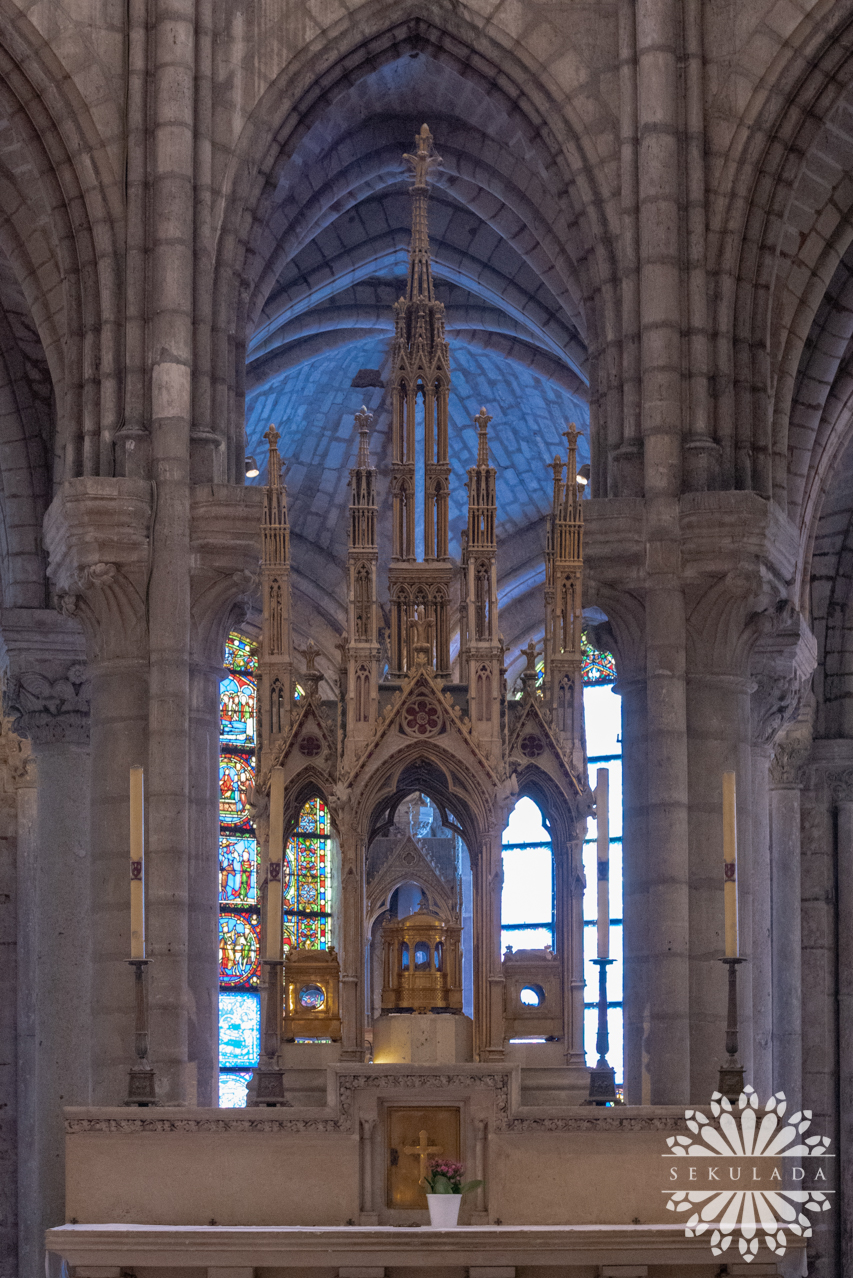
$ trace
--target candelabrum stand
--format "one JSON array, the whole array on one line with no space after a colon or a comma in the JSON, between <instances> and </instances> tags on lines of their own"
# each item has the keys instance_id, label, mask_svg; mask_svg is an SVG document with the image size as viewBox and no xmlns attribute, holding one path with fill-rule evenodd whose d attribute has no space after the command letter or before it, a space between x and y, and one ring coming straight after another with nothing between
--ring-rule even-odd
<instances>
[{"instance_id":1,"label":"candelabrum stand","mask_svg":"<svg viewBox=\"0 0 853 1278\"><path fill-rule=\"evenodd\" d=\"M148 1060L149 1037L148 1026L148 1006L145 973L149 960L135 958L128 961L135 971L134 979L135 995L135 1047L136 1063L129 1070L128 1092L125 1104L143 1107L156 1105L155 1072Z\"/></svg>"},{"instance_id":2,"label":"candelabrum stand","mask_svg":"<svg viewBox=\"0 0 853 1278\"><path fill-rule=\"evenodd\" d=\"M254 1104L258 1106L285 1106L289 1104L284 1094L284 1072L280 1063L282 1010L283 1006L283 959L263 960L267 970L267 992L263 1049L264 1058L259 1065L256 1077L256 1089Z\"/></svg>"},{"instance_id":3,"label":"candelabrum stand","mask_svg":"<svg viewBox=\"0 0 853 1278\"><path fill-rule=\"evenodd\" d=\"M728 1059L720 1066L719 1072L718 1091L731 1102L737 1101L743 1089L744 1083L744 1067L739 1061L737 985L737 966L746 960L738 957L726 957L720 961L728 966L728 1003L725 1048Z\"/></svg>"},{"instance_id":4,"label":"candelabrum stand","mask_svg":"<svg viewBox=\"0 0 853 1278\"><path fill-rule=\"evenodd\" d=\"M592 960L599 968L598 1023L596 1039L597 1064L590 1072L590 1080L589 1095L584 1104L602 1106L620 1104L615 1083L615 1070L607 1061L609 1046L607 985L607 967L616 960L605 958Z\"/></svg>"}]
</instances>

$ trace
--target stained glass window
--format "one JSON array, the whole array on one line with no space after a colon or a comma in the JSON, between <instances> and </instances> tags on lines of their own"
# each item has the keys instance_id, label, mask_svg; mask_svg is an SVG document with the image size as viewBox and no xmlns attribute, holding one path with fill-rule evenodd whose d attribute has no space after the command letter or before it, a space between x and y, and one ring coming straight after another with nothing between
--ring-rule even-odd
<instances>
[{"instance_id":1,"label":"stained glass window","mask_svg":"<svg viewBox=\"0 0 853 1278\"><path fill-rule=\"evenodd\" d=\"M226 673L220 684L220 826L219 854L220 880L220 1105L246 1105L246 1087L259 1057L260 1033L259 979L260 975L260 921L258 895L258 850L249 808L255 778L257 645L243 635L231 633L226 643L225 660Z\"/></svg>"},{"instance_id":2,"label":"stained glass window","mask_svg":"<svg viewBox=\"0 0 853 1278\"><path fill-rule=\"evenodd\" d=\"M617 677L614 659L611 654L594 648L584 632L581 643L582 653L582 673L584 685L589 686L614 683Z\"/></svg>"},{"instance_id":3,"label":"stained glass window","mask_svg":"<svg viewBox=\"0 0 853 1278\"><path fill-rule=\"evenodd\" d=\"M225 666L232 671L247 672L252 675L256 674L257 668L257 645L245 636L232 631L226 642Z\"/></svg>"},{"instance_id":4,"label":"stained glass window","mask_svg":"<svg viewBox=\"0 0 853 1278\"><path fill-rule=\"evenodd\" d=\"M221 724L220 733L221 741L242 748L250 748L255 746L255 681L240 674L235 671L222 681L220 687L220 716Z\"/></svg>"},{"instance_id":5,"label":"stained glass window","mask_svg":"<svg viewBox=\"0 0 853 1278\"><path fill-rule=\"evenodd\" d=\"M247 1092L248 1084L251 1078L251 1071L242 1071L235 1070L222 1074L220 1078L219 1095L219 1107L245 1107L247 1100Z\"/></svg>"},{"instance_id":6,"label":"stained glass window","mask_svg":"<svg viewBox=\"0 0 853 1278\"><path fill-rule=\"evenodd\" d=\"M220 757L220 825L228 827L250 827L249 801L251 789L254 783L254 754L238 754L228 750L222 750Z\"/></svg>"},{"instance_id":7,"label":"stained glass window","mask_svg":"<svg viewBox=\"0 0 853 1278\"><path fill-rule=\"evenodd\" d=\"M256 840L250 836L235 835L230 832L220 835L220 905L251 905L257 903L258 852Z\"/></svg>"},{"instance_id":8,"label":"stained glass window","mask_svg":"<svg viewBox=\"0 0 853 1278\"><path fill-rule=\"evenodd\" d=\"M322 799L314 798L306 803L299 816L296 833L288 840L283 871L283 941L285 950L292 947L326 949L328 945L329 893L329 850L331 831L328 809Z\"/></svg>"},{"instance_id":9,"label":"stained glass window","mask_svg":"<svg viewBox=\"0 0 853 1278\"><path fill-rule=\"evenodd\" d=\"M251 987L257 989L260 975L260 929L259 916L256 912L220 909L220 989Z\"/></svg>"},{"instance_id":10,"label":"stained glass window","mask_svg":"<svg viewBox=\"0 0 853 1278\"><path fill-rule=\"evenodd\" d=\"M260 1044L260 1011L258 995L244 992L221 992L219 1012L220 1030L220 1069L252 1067L258 1063Z\"/></svg>"}]
</instances>

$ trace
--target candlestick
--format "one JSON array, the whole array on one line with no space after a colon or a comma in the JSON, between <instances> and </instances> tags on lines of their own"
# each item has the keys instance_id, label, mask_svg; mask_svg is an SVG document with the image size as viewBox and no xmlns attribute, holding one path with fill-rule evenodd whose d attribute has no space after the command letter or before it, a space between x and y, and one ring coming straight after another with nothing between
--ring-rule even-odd
<instances>
[{"instance_id":1,"label":"candlestick","mask_svg":"<svg viewBox=\"0 0 853 1278\"><path fill-rule=\"evenodd\" d=\"M270 789L270 809L267 886L264 954L266 961L277 962L281 959L282 945L282 893L281 872L284 836L284 770L279 767L272 769Z\"/></svg>"},{"instance_id":2,"label":"candlestick","mask_svg":"<svg viewBox=\"0 0 853 1278\"><path fill-rule=\"evenodd\" d=\"M589 1094L583 1104L602 1106L621 1104L615 1085L615 1070L608 1062L607 1057L609 1045L607 981L607 968L615 961L606 957L592 960L599 970L598 1021L596 1040L596 1048L598 1059L595 1067L590 1070Z\"/></svg>"},{"instance_id":3,"label":"candlestick","mask_svg":"<svg viewBox=\"0 0 853 1278\"><path fill-rule=\"evenodd\" d=\"M738 958L739 953L737 871L736 792L735 772L725 772L722 779L723 785L723 827L725 954L728 959Z\"/></svg>"},{"instance_id":4,"label":"candlestick","mask_svg":"<svg viewBox=\"0 0 853 1278\"><path fill-rule=\"evenodd\" d=\"M738 957L727 957L721 960L728 967L728 989L727 1022L725 1045L727 1060L719 1067L718 1091L731 1102L738 1101L744 1086L744 1068L738 1059L739 1042L738 1027L737 982L737 968L744 960Z\"/></svg>"},{"instance_id":5,"label":"candlestick","mask_svg":"<svg viewBox=\"0 0 853 1278\"><path fill-rule=\"evenodd\" d=\"M141 958L132 958L129 962L134 969L135 1009L135 1048L136 1064L129 1069L128 1091L125 1104L146 1107L156 1105L156 1075L148 1060L148 1008L145 984L145 970L148 965L148 960Z\"/></svg>"},{"instance_id":6,"label":"candlestick","mask_svg":"<svg viewBox=\"0 0 853 1278\"><path fill-rule=\"evenodd\" d=\"M130 767L129 791L130 795L130 898L131 920L131 960L145 960L144 896L144 770L139 764Z\"/></svg>"},{"instance_id":7,"label":"candlestick","mask_svg":"<svg viewBox=\"0 0 853 1278\"><path fill-rule=\"evenodd\" d=\"M609 900L609 769L600 767L597 771L596 802L597 842L597 956L599 960L609 958L610 905Z\"/></svg>"}]
</instances>

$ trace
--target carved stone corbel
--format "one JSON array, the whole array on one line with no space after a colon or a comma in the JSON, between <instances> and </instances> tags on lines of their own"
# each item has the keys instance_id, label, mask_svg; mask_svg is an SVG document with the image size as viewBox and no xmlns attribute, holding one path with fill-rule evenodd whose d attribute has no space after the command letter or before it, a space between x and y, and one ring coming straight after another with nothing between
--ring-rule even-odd
<instances>
[{"instance_id":1,"label":"carved stone corbel","mask_svg":"<svg viewBox=\"0 0 853 1278\"><path fill-rule=\"evenodd\" d=\"M36 745L62 743L81 745L89 740L89 685L83 632L75 621L46 609L5 609L0 616L0 656L4 669L4 710L10 721L10 731Z\"/></svg>"},{"instance_id":2,"label":"carved stone corbel","mask_svg":"<svg viewBox=\"0 0 853 1278\"><path fill-rule=\"evenodd\" d=\"M192 493L192 611L194 622L194 638L197 657L212 665L220 665L225 641L229 631L243 622L259 601L260 517L262 492L259 488L204 484L195 486Z\"/></svg>"},{"instance_id":3,"label":"carved stone corbel","mask_svg":"<svg viewBox=\"0 0 853 1278\"><path fill-rule=\"evenodd\" d=\"M770 763L769 780L771 788L778 789L802 788L806 782L807 764L811 753L814 698L801 698L801 708L796 720L783 728L778 736Z\"/></svg>"},{"instance_id":4,"label":"carved stone corbel","mask_svg":"<svg viewBox=\"0 0 853 1278\"><path fill-rule=\"evenodd\" d=\"M146 604L153 495L152 485L146 480L112 477L83 477L63 482L46 514L44 525L45 546L48 554L48 574L56 591L60 613L79 622L85 634L90 661L141 658L147 645Z\"/></svg>"}]
</instances>

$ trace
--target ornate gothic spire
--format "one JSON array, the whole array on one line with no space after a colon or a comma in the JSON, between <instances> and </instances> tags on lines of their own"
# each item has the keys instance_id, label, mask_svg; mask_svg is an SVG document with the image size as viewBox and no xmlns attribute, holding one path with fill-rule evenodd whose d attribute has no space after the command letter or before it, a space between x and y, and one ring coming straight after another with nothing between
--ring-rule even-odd
<instances>
[{"instance_id":1,"label":"ornate gothic spire","mask_svg":"<svg viewBox=\"0 0 853 1278\"><path fill-rule=\"evenodd\" d=\"M496 469L489 464L488 426L492 419L483 407L474 420L478 433L477 465L468 469L468 523L463 545L463 605L461 618L463 655L469 691L469 715L482 747L498 762L501 749L500 704L503 674L503 649L498 633L497 571L496 560Z\"/></svg>"},{"instance_id":2,"label":"ornate gothic spire","mask_svg":"<svg viewBox=\"0 0 853 1278\"><path fill-rule=\"evenodd\" d=\"M582 660L581 643L582 609L581 599L583 515L577 480L577 448L578 432L573 422L564 433L568 446L567 464L556 457L552 466L554 474L553 508L548 520L546 559L545 696L551 712L553 724L578 770L583 766Z\"/></svg>"},{"instance_id":3,"label":"ornate gothic spire","mask_svg":"<svg viewBox=\"0 0 853 1278\"><path fill-rule=\"evenodd\" d=\"M434 302L434 295L429 244L427 203L429 194L428 179L431 170L441 164L441 159L434 151L433 139L428 126L424 124L415 139L415 154L405 153L403 158L412 167L414 184L410 189L413 205L412 232L409 254L409 270L406 302L423 301Z\"/></svg>"},{"instance_id":4,"label":"ornate gothic spire","mask_svg":"<svg viewBox=\"0 0 853 1278\"><path fill-rule=\"evenodd\" d=\"M278 449L279 433L271 424L264 437L269 445L268 474L264 494L262 526L261 586L263 610L263 625L258 670L259 733L262 771L270 766L273 747L290 728L294 691L291 625L290 550L286 492L281 476L282 462Z\"/></svg>"},{"instance_id":5,"label":"ornate gothic spire","mask_svg":"<svg viewBox=\"0 0 853 1278\"><path fill-rule=\"evenodd\" d=\"M448 402L450 382L448 349L444 329L444 306L435 300L428 235L428 176L439 163L428 126L424 124L415 139L414 152L404 156L415 178L411 190L413 216L406 295L396 302L392 373L390 379L392 402L392 560L389 584L391 596L391 666L394 673L402 676L414 662L410 622L416 620L418 607L433 624L435 669L443 674L450 674L448 609L449 603L449 507ZM415 492L416 452L423 446L423 492ZM422 558L419 554L416 524L418 506L423 520ZM423 443L417 438L418 422L423 422Z\"/></svg>"},{"instance_id":6,"label":"ornate gothic spire","mask_svg":"<svg viewBox=\"0 0 853 1278\"><path fill-rule=\"evenodd\" d=\"M346 760L349 765L372 729L378 709L378 684L380 649L378 639L379 609L377 598L377 524L376 469L369 461L369 432L372 416L363 405L354 418L360 434L356 466L350 470L350 518L347 563L348 587L348 633L345 646L345 674L341 680L346 699Z\"/></svg>"}]
</instances>

